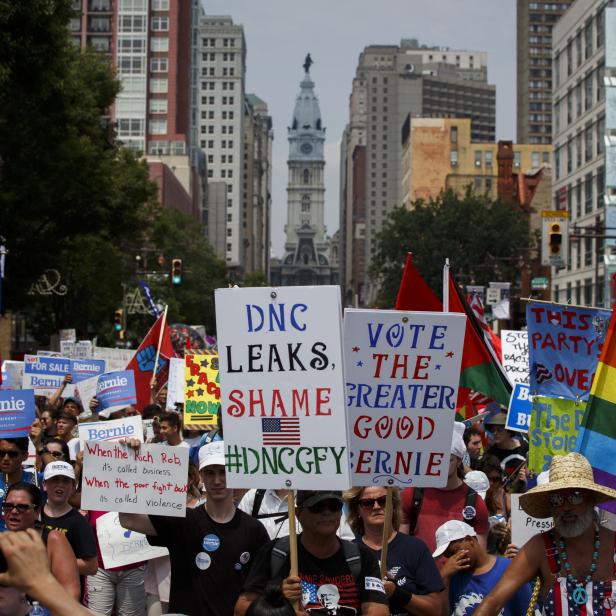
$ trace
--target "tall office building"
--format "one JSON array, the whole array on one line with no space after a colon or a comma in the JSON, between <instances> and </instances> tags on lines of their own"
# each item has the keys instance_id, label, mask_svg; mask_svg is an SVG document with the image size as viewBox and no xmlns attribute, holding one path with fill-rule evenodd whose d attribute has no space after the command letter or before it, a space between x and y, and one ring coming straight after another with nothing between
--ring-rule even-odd
<instances>
[{"instance_id":1,"label":"tall office building","mask_svg":"<svg viewBox=\"0 0 616 616\"><path fill-rule=\"evenodd\" d=\"M288 130L289 153L288 162L287 213L285 252L281 262L271 267L271 281L274 286L336 284L339 273L331 266L330 253L330 241L326 234L324 207L324 175L325 161L324 157L325 129L310 73L311 59L309 54L304 64L304 76L300 84L300 91L296 99L291 125Z\"/></svg>"},{"instance_id":2,"label":"tall office building","mask_svg":"<svg viewBox=\"0 0 616 616\"><path fill-rule=\"evenodd\" d=\"M552 144L552 32L554 25L574 0L562 0L555 2L548 0L517 0L517 143L538 144Z\"/></svg>"},{"instance_id":3,"label":"tall office building","mask_svg":"<svg viewBox=\"0 0 616 616\"><path fill-rule=\"evenodd\" d=\"M404 39L399 46L368 46L360 55L351 93L349 120L344 132L341 146L340 269L345 302L364 306L373 303L377 288L369 272L379 233L385 220L394 208L401 205L402 127L409 116L470 118L472 142L493 142L495 138L495 87L487 83L487 54L483 52L461 51L419 45L416 39Z\"/></svg>"},{"instance_id":4,"label":"tall office building","mask_svg":"<svg viewBox=\"0 0 616 616\"><path fill-rule=\"evenodd\" d=\"M578 237L571 241L565 268L557 271L552 267L552 292L554 300L581 305L608 305L609 278L616 270L614 263L614 240L603 236L615 234L611 226L616 226L612 213L616 207L616 171L612 161L616 160L616 62L616 9L610 8L608 0L577 0L555 26L553 33L554 81L553 105L554 109L554 209L568 210L570 217L570 233L573 226L579 228ZM606 230L606 213L609 225Z\"/></svg>"},{"instance_id":5,"label":"tall office building","mask_svg":"<svg viewBox=\"0 0 616 616\"><path fill-rule=\"evenodd\" d=\"M199 0L74 0L73 7L78 14L71 20L69 27L73 41L81 48L91 47L100 52L108 54L122 87L111 110L117 138L125 146L144 153L151 164L151 174L161 187L159 195L164 204L169 197L171 205L200 219L202 211L203 179L203 166L198 159L189 159L190 133L191 43L194 39L195 15L199 10ZM161 171L161 165L165 165L168 171Z\"/></svg>"}]
</instances>

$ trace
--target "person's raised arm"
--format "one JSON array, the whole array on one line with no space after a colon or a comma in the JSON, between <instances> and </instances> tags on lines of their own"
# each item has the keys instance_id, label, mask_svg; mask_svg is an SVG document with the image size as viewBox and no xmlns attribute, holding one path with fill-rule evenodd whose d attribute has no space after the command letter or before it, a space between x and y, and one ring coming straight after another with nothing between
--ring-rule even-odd
<instances>
[{"instance_id":1,"label":"person's raised arm","mask_svg":"<svg viewBox=\"0 0 616 616\"><path fill-rule=\"evenodd\" d=\"M540 573L541 564L544 557L544 544L540 535L534 535L521 549L516 557L512 560L510 565L505 571L500 580L492 590L484 599L473 616L496 616L521 586L529 582Z\"/></svg>"},{"instance_id":2,"label":"person's raised arm","mask_svg":"<svg viewBox=\"0 0 616 616\"><path fill-rule=\"evenodd\" d=\"M65 535L57 531L51 531L48 536L47 543L47 551L50 563L51 571L56 579L69 594L78 601L80 600L81 592L77 562L72 548Z\"/></svg>"},{"instance_id":3,"label":"person's raised arm","mask_svg":"<svg viewBox=\"0 0 616 616\"><path fill-rule=\"evenodd\" d=\"M147 514L123 513L119 512L119 521L121 526L126 529L146 535L157 536L157 532Z\"/></svg>"},{"instance_id":4,"label":"person's raised arm","mask_svg":"<svg viewBox=\"0 0 616 616\"><path fill-rule=\"evenodd\" d=\"M48 398L47 402L49 406L55 408L57 403L62 396L64 390L68 384L72 383L72 375L67 373L64 377L60 385L52 395Z\"/></svg>"}]
</instances>

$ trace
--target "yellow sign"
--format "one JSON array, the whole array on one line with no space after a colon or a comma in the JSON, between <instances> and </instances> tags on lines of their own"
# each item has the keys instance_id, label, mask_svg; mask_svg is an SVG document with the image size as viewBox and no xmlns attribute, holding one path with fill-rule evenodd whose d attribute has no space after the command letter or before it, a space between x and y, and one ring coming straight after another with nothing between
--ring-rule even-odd
<instances>
[{"instance_id":1,"label":"yellow sign","mask_svg":"<svg viewBox=\"0 0 616 616\"><path fill-rule=\"evenodd\" d=\"M186 428L202 429L215 428L217 424L217 416L220 406L220 395L218 363L219 359L217 355L185 355L185 385L184 424Z\"/></svg>"}]
</instances>

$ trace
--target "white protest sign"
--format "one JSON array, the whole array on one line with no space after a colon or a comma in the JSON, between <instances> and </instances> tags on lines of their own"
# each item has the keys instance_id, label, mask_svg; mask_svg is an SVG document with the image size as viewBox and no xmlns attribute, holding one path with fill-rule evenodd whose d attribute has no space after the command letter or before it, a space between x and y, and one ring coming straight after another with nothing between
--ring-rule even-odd
<instances>
[{"instance_id":1,"label":"white protest sign","mask_svg":"<svg viewBox=\"0 0 616 616\"><path fill-rule=\"evenodd\" d=\"M91 340L84 340L78 341L75 345L75 359L91 359L93 354L93 346Z\"/></svg>"},{"instance_id":2,"label":"white protest sign","mask_svg":"<svg viewBox=\"0 0 616 616\"><path fill-rule=\"evenodd\" d=\"M85 441L113 441L122 438L135 438L142 442L144 441L144 434L141 416L131 416L113 420L94 422L80 423L78 428L79 434L80 450L83 450Z\"/></svg>"},{"instance_id":3,"label":"white protest sign","mask_svg":"<svg viewBox=\"0 0 616 616\"><path fill-rule=\"evenodd\" d=\"M92 398L96 396L96 392L98 380L98 375L87 379L80 381L75 387L81 401L82 405L84 409L89 409L90 402Z\"/></svg>"},{"instance_id":4,"label":"white protest sign","mask_svg":"<svg viewBox=\"0 0 616 616\"><path fill-rule=\"evenodd\" d=\"M349 465L344 400L344 383L342 358L340 289L336 286L300 287L216 289L216 311L221 389L228 487L242 487L312 489L343 489L349 487Z\"/></svg>"},{"instance_id":5,"label":"white protest sign","mask_svg":"<svg viewBox=\"0 0 616 616\"><path fill-rule=\"evenodd\" d=\"M184 383L185 379L184 375L185 369L185 363L184 358L171 358L170 360L169 373L167 385L167 389L166 410L176 410L176 403L184 403Z\"/></svg>"},{"instance_id":6,"label":"white protest sign","mask_svg":"<svg viewBox=\"0 0 616 616\"><path fill-rule=\"evenodd\" d=\"M33 389L36 395L52 396L61 385L65 376L70 371L70 360L67 358L39 354L37 355L24 355L24 367L22 383L23 389ZM73 385L67 384L63 391L63 397L73 396Z\"/></svg>"},{"instance_id":7,"label":"white protest sign","mask_svg":"<svg viewBox=\"0 0 616 616\"><path fill-rule=\"evenodd\" d=\"M60 340L60 352L61 356L69 358L75 358L75 344L76 344L74 340Z\"/></svg>"},{"instance_id":8,"label":"white protest sign","mask_svg":"<svg viewBox=\"0 0 616 616\"><path fill-rule=\"evenodd\" d=\"M59 329L59 336L60 342L68 341L69 342L76 342L76 329L72 328L67 329Z\"/></svg>"},{"instance_id":9,"label":"white protest sign","mask_svg":"<svg viewBox=\"0 0 616 616\"><path fill-rule=\"evenodd\" d=\"M120 349L108 347L94 347L92 354L93 358L106 360L106 370L111 371L124 370L127 365L130 361L135 353L135 349Z\"/></svg>"},{"instance_id":10,"label":"white protest sign","mask_svg":"<svg viewBox=\"0 0 616 616\"><path fill-rule=\"evenodd\" d=\"M109 511L185 517L187 486L189 448L157 445L144 445L137 451L117 442L96 442L86 441L84 451L82 494L81 507L87 510Z\"/></svg>"},{"instance_id":11,"label":"white protest sign","mask_svg":"<svg viewBox=\"0 0 616 616\"><path fill-rule=\"evenodd\" d=\"M0 390L7 389L18 390L22 388L24 365L23 361L6 360L2 362L1 370L2 372L2 382L0 385Z\"/></svg>"},{"instance_id":12,"label":"white protest sign","mask_svg":"<svg viewBox=\"0 0 616 616\"><path fill-rule=\"evenodd\" d=\"M549 530L553 525L553 521L552 517L543 519L535 518L527 514L521 507L519 503L519 494L511 494L511 543L520 548L533 536L541 532Z\"/></svg>"},{"instance_id":13,"label":"white protest sign","mask_svg":"<svg viewBox=\"0 0 616 616\"><path fill-rule=\"evenodd\" d=\"M501 333L503 367L508 377L512 384L519 383L530 383L529 368L528 337L528 331L506 330L502 330Z\"/></svg>"},{"instance_id":14,"label":"white protest sign","mask_svg":"<svg viewBox=\"0 0 616 616\"><path fill-rule=\"evenodd\" d=\"M457 313L441 313L346 309L344 323L344 347L347 411L351 447L352 486L385 486L441 487L446 486L466 320L465 315Z\"/></svg>"},{"instance_id":15,"label":"white protest sign","mask_svg":"<svg viewBox=\"0 0 616 616\"><path fill-rule=\"evenodd\" d=\"M103 515L96 520L96 528L99 545L105 569L109 569L144 561L168 555L168 550L163 547L150 546L145 535L124 529L120 524L118 513L111 512Z\"/></svg>"}]
</instances>

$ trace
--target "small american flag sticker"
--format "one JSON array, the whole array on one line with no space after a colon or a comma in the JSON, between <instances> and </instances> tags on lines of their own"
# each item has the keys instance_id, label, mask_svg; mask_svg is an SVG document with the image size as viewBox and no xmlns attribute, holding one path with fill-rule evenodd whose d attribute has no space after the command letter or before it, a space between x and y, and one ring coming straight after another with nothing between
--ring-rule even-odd
<instances>
[{"instance_id":1,"label":"small american flag sticker","mask_svg":"<svg viewBox=\"0 0 616 616\"><path fill-rule=\"evenodd\" d=\"M299 418L262 418L262 433L263 445L300 445L300 431Z\"/></svg>"}]
</instances>

